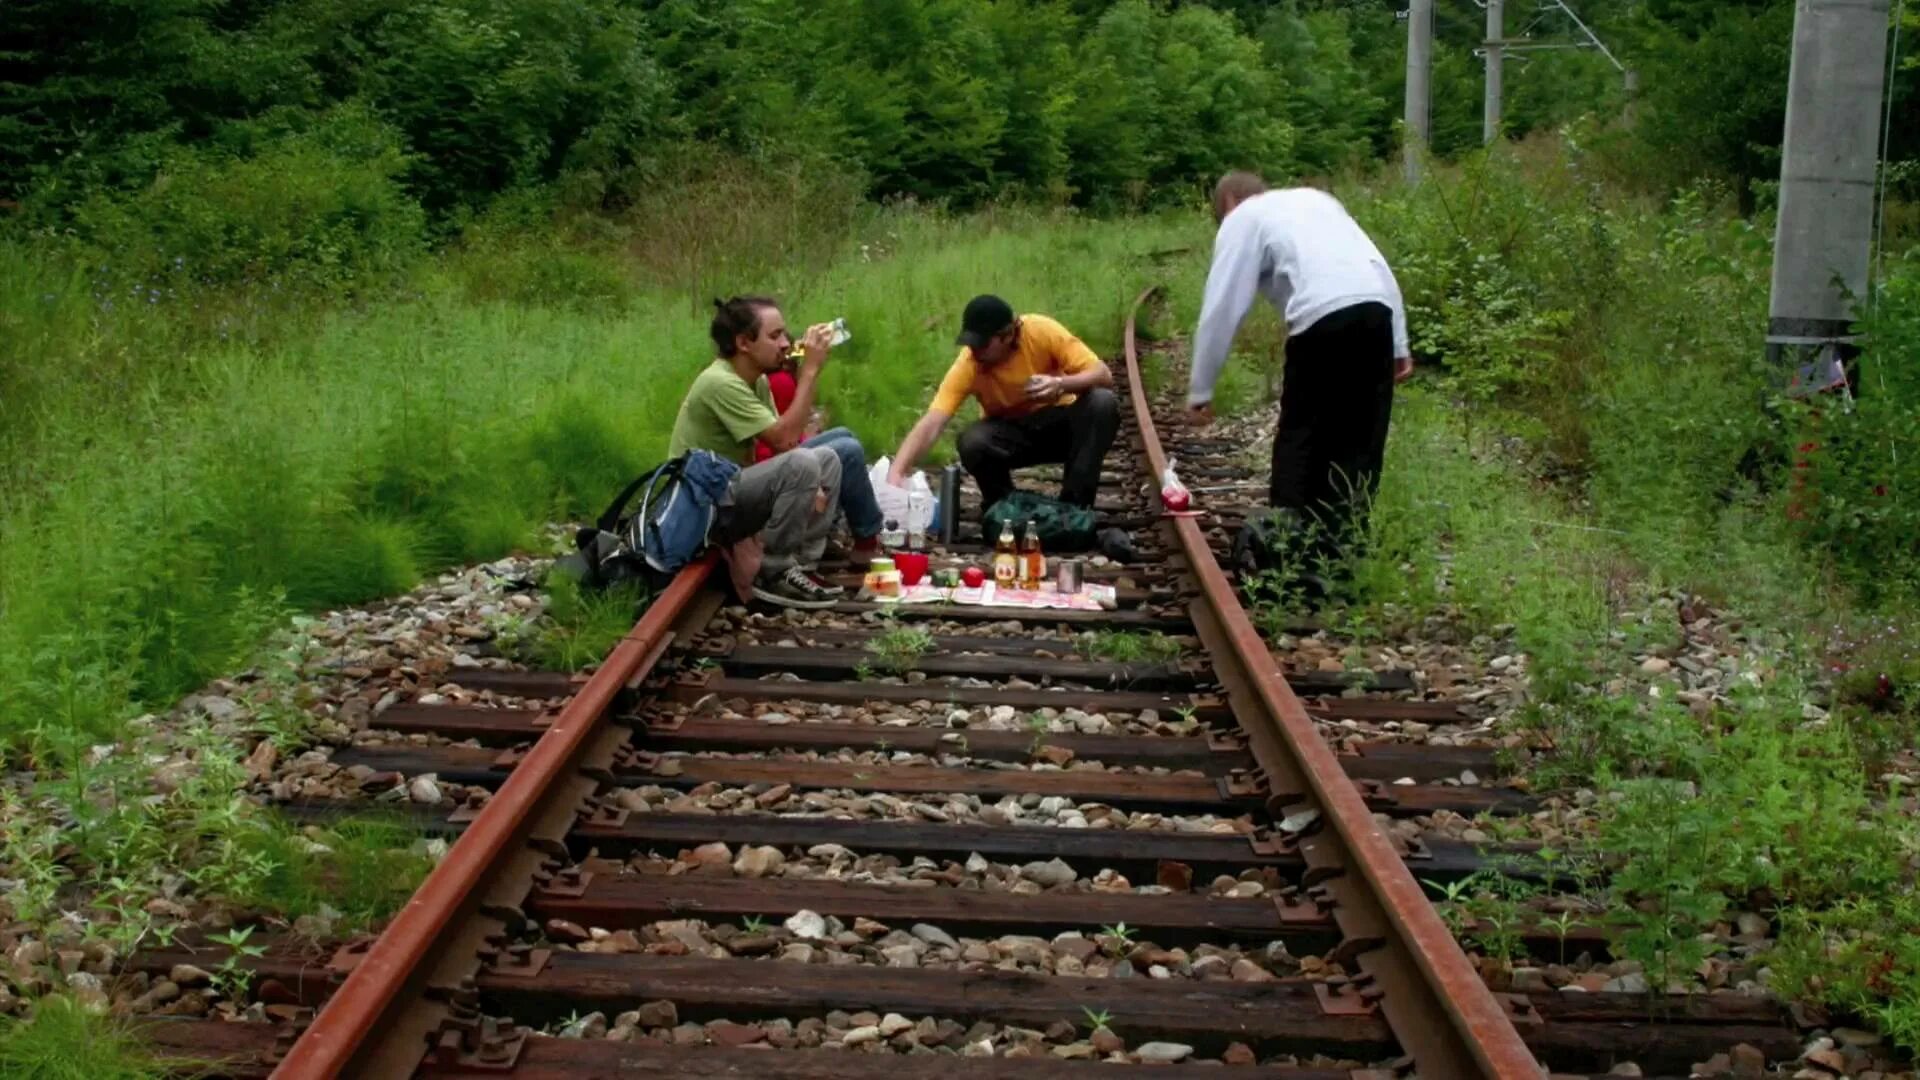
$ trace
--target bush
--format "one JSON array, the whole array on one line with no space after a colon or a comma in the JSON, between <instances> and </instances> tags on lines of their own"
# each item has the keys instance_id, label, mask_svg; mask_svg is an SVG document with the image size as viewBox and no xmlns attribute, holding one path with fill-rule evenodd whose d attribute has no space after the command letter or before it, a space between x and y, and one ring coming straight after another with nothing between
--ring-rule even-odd
<instances>
[{"instance_id":1,"label":"bush","mask_svg":"<svg viewBox=\"0 0 1920 1080\"><path fill-rule=\"evenodd\" d=\"M340 286L401 269L423 250L425 217L420 207L403 189L399 179L409 163L394 133L358 107L342 106L313 129L271 137L239 156L211 148L177 149L164 156L154 182L128 194L98 193L75 208L74 221L89 258L108 271L103 283L132 302L156 303L182 286L267 283L273 286Z\"/></svg>"}]
</instances>

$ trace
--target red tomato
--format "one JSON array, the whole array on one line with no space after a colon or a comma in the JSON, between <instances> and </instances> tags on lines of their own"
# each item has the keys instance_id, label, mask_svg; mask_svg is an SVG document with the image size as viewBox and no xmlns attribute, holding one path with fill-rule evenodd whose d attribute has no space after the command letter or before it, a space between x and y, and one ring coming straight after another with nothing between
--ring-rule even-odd
<instances>
[{"instance_id":1,"label":"red tomato","mask_svg":"<svg viewBox=\"0 0 1920 1080\"><path fill-rule=\"evenodd\" d=\"M965 586L969 588L981 588L986 580L985 572L977 566L970 565L963 570L962 579Z\"/></svg>"},{"instance_id":2,"label":"red tomato","mask_svg":"<svg viewBox=\"0 0 1920 1080\"><path fill-rule=\"evenodd\" d=\"M1165 507L1171 511L1180 512L1188 509L1190 502L1189 492L1183 488L1167 488L1162 491L1161 496Z\"/></svg>"}]
</instances>

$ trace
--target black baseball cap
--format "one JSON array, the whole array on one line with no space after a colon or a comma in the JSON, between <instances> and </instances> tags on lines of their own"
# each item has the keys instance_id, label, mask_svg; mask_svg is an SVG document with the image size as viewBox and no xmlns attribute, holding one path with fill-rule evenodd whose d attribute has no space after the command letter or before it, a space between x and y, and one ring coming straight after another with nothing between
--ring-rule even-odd
<instances>
[{"instance_id":1,"label":"black baseball cap","mask_svg":"<svg viewBox=\"0 0 1920 1080\"><path fill-rule=\"evenodd\" d=\"M1010 305L995 295L979 295L970 301L963 312L962 329L955 343L977 351L991 338L1011 327L1016 317Z\"/></svg>"}]
</instances>

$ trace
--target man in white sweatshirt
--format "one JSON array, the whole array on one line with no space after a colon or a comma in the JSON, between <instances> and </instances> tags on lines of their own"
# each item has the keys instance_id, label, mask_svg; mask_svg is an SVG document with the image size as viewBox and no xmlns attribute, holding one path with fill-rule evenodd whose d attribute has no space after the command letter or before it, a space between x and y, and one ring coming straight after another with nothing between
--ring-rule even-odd
<instances>
[{"instance_id":1,"label":"man in white sweatshirt","mask_svg":"<svg viewBox=\"0 0 1920 1080\"><path fill-rule=\"evenodd\" d=\"M1257 293L1266 297L1280 313L1289 331L1279 417L1273 448L1270 505L1320 525L1315 553L1337 555L1343 535L1376 490L1388 430L1394 386L1412 373L1403 299L1394 276L1374 243L1331 195L1308 187L1268 191L1259 176L1235 171L1221 177L1212 202L1219 227L1193 347L1188 405L1195 424L1212 421L1212 393L1235 336Z\"/></svg>"}]
</instances>

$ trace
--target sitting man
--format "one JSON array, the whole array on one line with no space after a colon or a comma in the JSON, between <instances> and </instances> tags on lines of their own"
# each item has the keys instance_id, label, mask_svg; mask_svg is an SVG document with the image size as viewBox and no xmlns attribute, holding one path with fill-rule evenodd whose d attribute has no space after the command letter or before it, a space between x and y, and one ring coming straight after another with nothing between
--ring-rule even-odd
<instances>
[{"instance_id":1,"label":"sitting man","mask_svg":"<svg viewBox=\"0 0 1920 1080\"><path fill-rule=\"evenodd\" d=\"M676 457L692 449L703 449L738 462L744 467L735 477L711 532L711 540L727 547L757 536L765 549L750 589L753 597L782 607L825 608L841 599L842 592L809 572L820 560L842 484L842 451L835 447L802 445L801 435L812 410L816 383L830 351L830 329L824 324L808 328L793 402L783 413L774 412L765 375L779 367L792 345L782 314L772 299L738 296L717 306L710 330L718 355L696 378L681 405L671 435L669 454ZM766 462L752 463L755 438L764 439L777 453ZM864 461L853 470L864 479Z\"/></svg>"},{"instance_id":2,"label":"sitting man","mask_svg":"<svg viewBox=\"0 0 1920 1080\"><path fill-rule=\"evenodd\" d=\"M1042 315L1016 315L1003 299L983 294L967 304L957 342L963 348L943 380L930 407L905 438L891 466L890 483L904 487L914 465L938 437L969 394L978 399L984 416L962 432L957 445L962 464L981 487L983 513L1013 490L1012 469L1038 464L1063 463L1062 501L1091 508L1097 488L1101 464L1117 433L1118 409L1111 372L1095 353L1056 320Z\"/></svg>"},{"instance_id":3,"label":"sitting man","mask_svg":"<svg viewBox=\"0 0 1920 1080\"><path fill-rule=\"evenodd\" d=\"M839 427L818 433L817 414L810 414L800 447L826 447L835 451L841 462L841 482L839 506L855 543L846 556L851 565L863 568L881 552L879 537L884 521L867 469L863 446L848 428ZM770 393L774 412L783 415L792 408L798 392L798 361L790 354L782 357L780 366L766 376L765 383ZM778 452L763 438L755 438L753 460L757 464L772 459Z\"/></svg>"}]
</instances>

